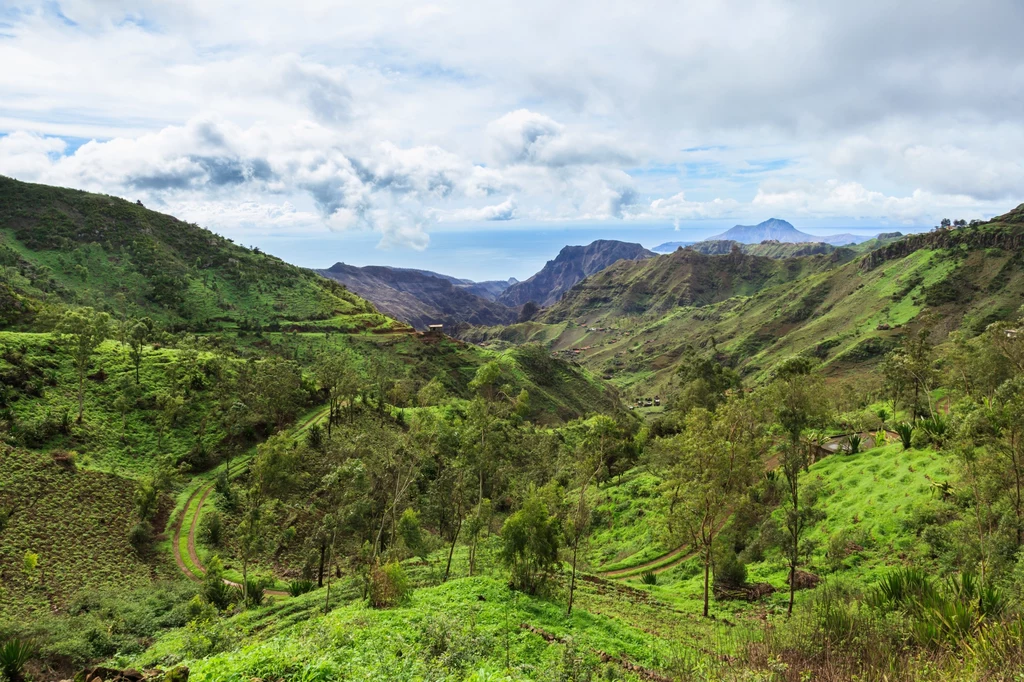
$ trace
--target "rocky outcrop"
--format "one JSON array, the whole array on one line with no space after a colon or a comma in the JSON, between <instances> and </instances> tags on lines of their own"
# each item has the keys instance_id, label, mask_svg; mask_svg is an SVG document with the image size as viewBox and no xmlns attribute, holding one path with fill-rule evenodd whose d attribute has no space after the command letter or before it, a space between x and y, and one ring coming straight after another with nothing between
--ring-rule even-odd
<instances>
[{"instance_id":1,"label":"rocky outcrop","mask_svg":"<svg viewBox=\"0 0 1024 682\"><path fill-rule=\"evenodd\" d=\"M543 307L549 306L559 301L564 293L582 280L622 260L642 260L656 255L639 244L610 240L598 240L586 246L565 246L555 259L549 262L537 273L528 279L511 286L496 299L509 307L517 307L531 301Z\"/></svg>"},{"instance_id":2,"label":"rocky outcrop","mask_svg":"<svg viewBox=\"0 0 1024 682\"><path fill-rule=\"evenodd\" d=\"M970 250L997 248L1012 252L1024 250L1024 205L1010 213L995 219L982 226L940 230L931 232L909 235L899 240L878 248L866 255L861 262L861 269L865 271L871 270L886 262L903 258L921 249L941 249L962 248Z\"/></svg>"},{"instance_id":3,"label":"rocky outcrop","mask_svg":"<svg viewBox=\"0 0 1024 682\"><path fill-rule=\"evenodd\" d=\"M477 283L419 270L375 266L359 267L338 263L328 269L318 271L321 275L344 284L348 289L372 302L383 313L423 330L430 324L444 324L448 332L465 325L479 325L488 326L510 324L518 318L518 311L472 292L471 287Z\"/></svg>"}]
</instances>

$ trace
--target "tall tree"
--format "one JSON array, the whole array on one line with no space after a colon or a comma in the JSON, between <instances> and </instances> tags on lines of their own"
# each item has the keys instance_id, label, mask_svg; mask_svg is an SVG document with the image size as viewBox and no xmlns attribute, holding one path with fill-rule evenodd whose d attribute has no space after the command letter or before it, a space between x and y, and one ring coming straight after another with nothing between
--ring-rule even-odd
<instances>
[{"instance_id":1,"label":"tall tree","mask_svg":"<svg viewBox=\"0 0 1024 682\"><path fill-rule=\"evenodd\" d=\"M590 512L586 498L589 487L607 467L612 450L618 446L621 435L620 430L614 419L605 415L597 415L584 422L584 432L573 453L575 476L579 490L579 495L572 517L569 529L569 539L572 547L571 572L568 601L567 615L571 615L573 606L576 583L579 545L590 527Z\"/></svg>"},{"instance_id":2,"label":"tall tree","mask_svg":"<svg viewBox=\"0 0 1024 682\"><path fill-rule=\"evenodd\" d=\"M59 320L56 331L60 340L72 357L78 380L78 409L77 422L83 422L85 382L92 357L99 346L109 335L111 326L110 317L107 313L95 311L92 307L67 310Z\"/></svg>"},{"instance_id":3,"label":"tall tree","mask_svg":"<svg viewBox=\"0 0 1024 682\"><path fill-rule=\"evenodd\" d=\"M326 393L329 407L328 430L328 439L332 436L333 425L337 423L342 410L348 400L351 415L351 402L354 396L358 391L358 370L351 355L347 352L330 351L321 353L318 357L314 366L314 373L320 390Z\"/></svg>"},{"instance_id":4,"label":"tall tree","mask_svg":"<svg viewBox=\"0 0 1024 682\"><path fill-rule=\"evenodd\" d=\"M994 427L988 440L998 459L996 475L1009 489L1010 502L1015 514L1015 536L1017 548L1021 546L1024 533L1024 374L1004 383L997 391L989 409L989 416Z\"/></svg>"},{"instance_id":5,"label":"tall tree","mask_svg":"<svg viewBox=\"0 0 1024 682\"><path fill-rule=\"evenodd\" d=\"M248 484L243 495L242 514L237 533L237 552L242 563L243 583L243 601L248 604L248 569L252 562L264 548L267 534L267 507L273 496L281 494L293 481L297 465L298 453L295 442L283 434L278 434L260 445L250 465Z\"/></svg>"},{"instance_id":6,"label":"tall tree","mask_svg":"<svg viewBox=\"0 0 1024 682\"><path fill-rule=\"evenodd\" d=\"M150 318L146 317L131 326L128 332L127 337L129 348L129 356L133 364L135 372L135 380L136 384L140 384L140 366L142 362L145 348L151 337L153 332L154 324Z\"/></svg>"},{"instance_id":7,"label":"tall tree","mask_svg":"<svg viewBox=\"0 0 1024 682\"><path fill-rule=\"evenodd\" d=\"M808 448L801 438L805 430L823 422L827 411L824 388L819 379L811 373L812 365L808 359L797 357L783 362L776 371L776 379L770 388L769 397L775 413L776 420L786 435L780 459L780 466L787 483L787 499L785 521L787 532L786 548L789 560L790 596L787 613L791 615L795 597L796 575L800 558L799 543L809 518L808 507L801 505L799 476L801 471L807 468L810 453Z\"/></svg>"},{"instance_id":8,"label":"tall tree","mask_svg":"<svg viewBox=\"0 0 1024 682\"><path fill-rule=\"evenodd\" d=\"M672 527L683 534L699 552L704 568L703 614L706 618L709 613L710 578L715 541L740 498L763 468L762 458L767 446L759 406L751 399L734 398L712 413L703 408L694 408L685 419L684 431L658 444L667 465L666 483L672 490L676 503L672 505Z\"/></svg>"}]
</instances>

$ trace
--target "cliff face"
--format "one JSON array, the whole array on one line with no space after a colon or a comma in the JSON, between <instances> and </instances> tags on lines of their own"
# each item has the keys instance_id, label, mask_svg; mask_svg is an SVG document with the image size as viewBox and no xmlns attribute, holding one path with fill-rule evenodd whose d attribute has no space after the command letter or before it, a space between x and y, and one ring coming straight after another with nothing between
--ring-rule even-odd
<instances>
[{"instance_id":1,"label":"cliff face","mask_svg":"<svg viewBox=\"0 0 1024 682\"><path fill-rule=\"evenodd\" d=\"M909 235L899 240L880 247L867 254L861 262L861 270L868 271L888 261L899 259L921 249L940 249L961 247L968 250L995 248L1011 251L1024 250L1024 204L1010 212L995 218L983 225L949 230L937 230L932 232Z\"/></svg>"},{"instance_id":2,"label":"cliff face","mask_svg":"<svg viewBox=\"0 0 1024 682\"><path fill-rule=\"evenodd\" d=\"M430 324L442 323L450 332L463 325L494 325L509 324L517 319L517 311L472 293L463 282L424 271L376 266L359 267L338 263L328 269L317 272L343 284L350 290L373 302L382 312L422 330Z\"/></svg>"},{"instance_id":3,"label":"cliff face","mask_svg":"<svg viewBox=\"0 0 1024 682\"><path fill-rule=\"evenodd\" d=\"M600 271L621 260L640 260L653 257L652 253L639 244L608 240L598 240L586 246L565 246L555 259L547 263L538 273L526 280L510 286L497 298L499 302L511 307L519 306L531 301L543 306L549 306L557 302L566 291L585 278Z\"/></svg>"}]
</instances>

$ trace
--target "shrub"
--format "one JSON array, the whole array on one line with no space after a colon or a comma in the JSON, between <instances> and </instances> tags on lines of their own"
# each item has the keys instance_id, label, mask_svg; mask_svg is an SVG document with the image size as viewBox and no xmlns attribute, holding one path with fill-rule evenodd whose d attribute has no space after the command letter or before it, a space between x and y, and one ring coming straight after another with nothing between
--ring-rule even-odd
<instances>
[{"instance_id":1,"label":"shrub","mask_svg":"<svg viewBox=\"0 0 1024 682\"><path fill-rule=\"evenodd\" d=\"M219 610L225 610L235 601L236 595L233 591L233 587L224 582L220 577L216 579L204 581L202 592L203 598L210 604L214 606Z\"/></svg>"},{"instance_id":2,"label":"shrub","mask_svg":"<svg viewBox=\"0 0 1024 682\"><path fill-rule=\"evenodd\" d=\"M901 422L893 427L894 431L898 434L901 440L904 450L909 450L912 446L912 438L915 430L912 424L905 422Z\"/></svg>"},{"instance_id":3,"label":"shrub","mask_svg":"<svg viewBox=\"0 0 1024 682\"><path fill-rule=\"evenodd\" d=\"M407 576L400 564L393 562L382 565L378 562L371 569L369 575L369 597L370 605L375 608L387 608L395 606L401 603L407 598L411 588Z\"/></svg>"},{"instance_id":4,"label":"shrub","mask_svg":"<svg viewBox=\"0 0 1024 682\"><path fill-rule=\"evenodd\" d=\"M150 527L148 522L142 521L135 524L131 529L128 537L129 541L137 551L149 545L152 537Z\"/></svg>"},{"instance_id":5,"label":"shrub","mask_svg":"<svg viewBox=\"0 0 1024 682\"><path fill-rule=\"evenodd\" d=\"M289 582L287 589L290 596L297 597L307 593L313 590L315 586L314 581L306 579L298 579Z\"/></svg>"},{"instance_id":6,"label":"shrub","mask_svg":"<svg viewBox=\"0 0 1024 682\"><path fill-rule=\"evenodd\" d=\"M222 542L223 526L222 516L219 512L213 511L203 515L199 528L200 537L205 543L218 548Z\"/></svg>"},{"instance_id":7,"label":"shrub","mask_svg":"<svg viewBox=\"0 0 1024 682\"><path fill-rule=\"evenodd\" d=\"M742 587L747 581L747 570L745 564L740 561L733 547L729 546L716 553L715 562L715 568L714 581L715 585L727 587Z\"/></svg>"},{"instance_id":8,"label":"shrub","mask_svg":"<svg viewBox=\"0 0 1024 682\"><path fill-rule=\"evenodd\" d=\"M419 513L414 510L409 508L404 511L399 520L397 530L403 544L410 554L424 558L426 554L426 547L420 525Z\"/></svg>"},{"instance_id":9,"label":"shrub","mask_svg":"<svg viewBox=\"0 0 1024 682\"><path fill-rule=\"evenodd\" d=\"M3 673L5 678L11 682L20 682L23 678L24 665L35 655L34 647L28 643L17 638L10 638L0 648L0 669Z\"/></svg>"},{"instance_id":10,"label":"shrub","mask_svg":"<svg viewBox=\"0 0 1024 682\"><path fill-rule=\"evenodd\" d=\"M949 423L946 417L938 413L929 417L920 419L919 424L921 428L937 446L941 447L949 431Z\"/></svg>"},{"instance_id":11,"label":"shrub","mask_svg":"<svg viewBox=\"0 0 1024 682\"><path fill-rule=\"evenodd\" d=\"M646 571L641 574L641 581L643 584L652 586L657 585L658 580L657 575L652 571Z\"/></svg>"},{"instance_id":12,"label":"shrub","mask_svg":"<svg viewBox=\"0 0 1024 682\"><path fill-rule=\"evenodd\" d=\"M323 428L318 424L314 424L307 429L306 439L306 443L309 448L316 451L323 451L326 441Z\"/></svg>"},{"instance_id":13,"label":"shrub","mask_svg":"<svg viewBox=\"0 0 1024 682\"><path fill-rule=\"evenodd\" d=\"M559 527L557 517L551 516L539 493L533 492L518 511L507 518L502 529L502 559L511 572L513 587L532 594L538 593L546 584L547 578L557 564L559 544Z\"/></svg>"}]
</instances>

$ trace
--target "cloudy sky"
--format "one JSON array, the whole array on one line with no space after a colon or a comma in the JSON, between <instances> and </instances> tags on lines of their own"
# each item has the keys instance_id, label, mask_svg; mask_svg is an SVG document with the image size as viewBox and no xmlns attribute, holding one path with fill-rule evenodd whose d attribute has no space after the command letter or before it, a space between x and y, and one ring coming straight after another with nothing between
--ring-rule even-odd
<instances>
[{"instance_id":1,"label":"cloudy sky","mask_svg":"<svg viewBox=\"0 0 1024 682\"><path fill-rule=\"evenodd\" d=\"M1021 0L807 0L676 0L672 2L397 2L146 0L1 0L0 13L0 175L120 195L204 225L247 243L306 244L305 265L330 265L321 245L352 245L350 261L413 262L461 240L502 240L519 231L611 230L619 239L651 229L684 232L779 216L805 228L817 225L929 225L941 217L990 217L1024 201L1024 9ZM449 270L480 276L481 267L452 261Z\"/></svg>"}]
</instances>

